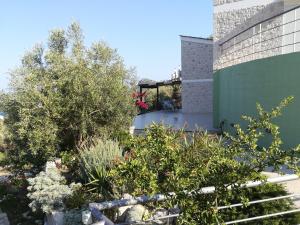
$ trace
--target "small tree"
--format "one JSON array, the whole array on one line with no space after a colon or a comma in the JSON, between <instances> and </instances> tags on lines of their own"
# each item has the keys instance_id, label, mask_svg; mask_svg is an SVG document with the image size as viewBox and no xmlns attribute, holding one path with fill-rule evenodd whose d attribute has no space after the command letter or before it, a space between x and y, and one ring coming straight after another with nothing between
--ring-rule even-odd
<instances>
[{"instance_id":1,"label":"small tree","mask_svg":"<svg viewBox=\"0 0 300 225\"><path fill-rule=\"evenodd\" d=\"M0 96L1 111L5 112L6 116L5 122L7 127L8 139L12 147L9 152L10 158L15 165L22 166L26 164L30 164L41 167L48 159L57 155L62 151L67 151L73 149L89 136L96 136L104 132L108 133L119 130L128 129L136 112L132 103L131 95L133 91L134 79L133 71L126 68L116 50L109 47L103 42L94 43L89 48L84 46L82 32L78 23L72 23L67 31L59 29L51 31L48 40L48 49L38 44L22 58L22 65L11 73L11 91Z\"/></svg>"}]
</instances>

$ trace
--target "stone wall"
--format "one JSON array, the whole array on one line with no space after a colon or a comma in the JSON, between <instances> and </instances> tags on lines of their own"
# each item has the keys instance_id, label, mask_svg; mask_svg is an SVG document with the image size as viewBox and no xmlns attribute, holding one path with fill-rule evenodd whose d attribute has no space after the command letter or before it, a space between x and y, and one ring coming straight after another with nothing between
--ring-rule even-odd
<instances>
[{"instance_id":1,"label":"stone wall","mask_svg":"<svg viewBox=\"0 0 300 225\"><path fill-rule=\"evenodd\" d=\"M247 62L252 60L259 59L282 54L282 39L283 27L281 26L283 23L283 16L272 17L284 12L284 2L276 2L263 6L259 6L243 9L228 11L215 14L215 24L214 31L216 35L215 41L214 58L214 70L216 70L241 63ZM242 18L243 14L246 17Z\"/></svg>"},{"instance_id":2,"label":"stone wall","mask_svg":"<svg viewBox=\"0 0 300 225\"><path fill-rule=\"evenodd\" d=\"M242 0L214 0L213 2L214 6L220 5L224 4L229 3L240 1Z\"/></svg>"},{"instance_id":3,"label":"stone wall","mask_svg":"<svg viewBox=\"0 0 300 225\"><path fill-rule=\"evenodd\" d=\"M222 38L227 34L232 31L237 27L242 24L250 18L252 17L258 12L264 8L264 6L257 6L255 7L248 8L242 9L229 11L217 13L214 14L214 19L213 23L214 29L214 40L216 41Z\"/></svg>"},{"instance_id":4,"label":"stone wall","mask_svg":"<svg viewBox=\"0 0 300 225\"><path fill-rule=\"evenodd\" d=\"M244 32L220 46L219 45L218 59L214 65L215 70L242 63L258 59L279 55L282 53L282 31L283 29L281 25L283 20L282 16L280 16L271 20L258 25Z\"/></svg>"},{"instance_id":5,"label":"stone wall","mask_svg":"<svg viewBox=\"0 0 300 225\"><path fill-rule=\"evenodd\" d=\"M181 74L182 78L182 108L183 112L188 113L207 113L212 112L212 85L213 63L213 41L211 40L191 37L181 36L181 64L182 70Z\"/></svg>"},{"instance_id":6,"label":"stone wall","mask_svg":"<svg viewBox=\"0 0 300 225\"><path fill-rule=\"evenodd\" d=\"M189 82L183 82L182 85L182 111L185 113L211 113L212 111L213 91L212 85L213 85L212 81L208 81L204 82L199 82L195 83Z\"/></svg>"}]
</instances>

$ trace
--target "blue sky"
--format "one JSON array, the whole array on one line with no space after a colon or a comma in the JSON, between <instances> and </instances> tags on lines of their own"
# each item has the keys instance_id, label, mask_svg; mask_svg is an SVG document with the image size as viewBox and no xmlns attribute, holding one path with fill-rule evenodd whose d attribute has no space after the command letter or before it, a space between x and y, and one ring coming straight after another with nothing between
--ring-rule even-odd
<instances>
[{"instance_id":1,"label":"blue sky","mask_svg":"<svg viewBox=\"0 0 300 225\"><path fill-rule=\"evenodd\" d=\"M126 65L136 67L138 78L148 78L157 80L168 79L172 71L180 65L180 43L179 34L186 35L206 37L212 34L212 5L211 0L91 0L12 0L10 1L1 1L0 6L0 89L6 89L8 81L6 74L20 63L21 58L25 51L30 49L35 43L46 43L49 31L54 28L65 28L73 21L79 21L84 32L86 45L90 45L93 41L104 40L113 48L117 48L120 55L124 58Z\"/></svg>"}]
</instances>

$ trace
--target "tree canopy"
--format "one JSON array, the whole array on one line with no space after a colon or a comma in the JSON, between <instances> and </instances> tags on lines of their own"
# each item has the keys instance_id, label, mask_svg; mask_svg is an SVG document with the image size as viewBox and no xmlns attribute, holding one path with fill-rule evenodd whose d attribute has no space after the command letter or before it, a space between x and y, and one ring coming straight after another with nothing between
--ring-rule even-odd
<instances>
[{"instance_id":1,"label":"tree canopy","mask_svg":"<svg viewBox=\"0 0 300 225\"><path fill-rule=\"evenodd\" d=\"M84 46L84 36L78 23L72 23L67 30L61 29L55 29L50 32L47 45L37 44L23 56L20 66L11 73L10 93L0 94L0 108L6 115L5 122L7 129L9 145L9 156L16 165L22 166L26 164L32 164L38 166L43 165L49 158L57 156L62 151L67 151L73 149L82 142L85 138L118 131L128 129L136 112L130 95L134 87L134 70L127 68L115 49L110 48L105 42L97 42L88 47Z\"/></svg>"}]
</instances>

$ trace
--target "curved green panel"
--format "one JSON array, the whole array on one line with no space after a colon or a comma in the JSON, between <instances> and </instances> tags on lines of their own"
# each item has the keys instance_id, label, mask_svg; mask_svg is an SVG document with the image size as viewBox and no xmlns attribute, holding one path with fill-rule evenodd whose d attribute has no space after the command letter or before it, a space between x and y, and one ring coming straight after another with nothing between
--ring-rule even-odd
<instances>
[{"instance_id":1,"label":"curved green panel","mask_svg":"<svg viewBox=\"0 0 300 225\"><path fill-rule=\"evenodd\" d=\"M225 130L229 129L231 123L241 123L240 119L241 115L256 115L256 103L261 103L265 109L269 110L273 107L277 106L282 99L288 96L295 96L294 101L284 111L282 116L274 122L279 124L282 137L286 147L293 147L300 143L300 53L293 53L282 55L253 61L233 66L217 71L214 75L214 126L218 127L221 121L225 121Z\"/></svg>"}]
</instances>

